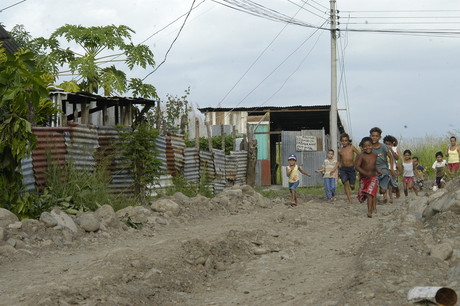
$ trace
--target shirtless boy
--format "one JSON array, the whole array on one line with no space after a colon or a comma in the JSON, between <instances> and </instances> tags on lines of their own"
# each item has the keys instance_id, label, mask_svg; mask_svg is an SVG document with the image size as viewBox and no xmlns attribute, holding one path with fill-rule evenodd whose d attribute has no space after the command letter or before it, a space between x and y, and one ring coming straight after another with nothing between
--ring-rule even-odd
<instances>
[{"instance_id":1,"label":"shirtless boy","mask_svg":"<svg viewBox=\"0 0 460 306\"><path fill-rule=\"evenodd\" d=\"M339 165L340 169L339 172L339 176L341 180L344 185L344 189L350 204L352 203L350 192L350 187L353 191L355 187L356 177L356 172L354 166L355 154L359 156L360 152L350 142L349 134L343 133L340 137L340 141L343 147L338 151Z\"/></svg>"},{"instance_id":2,"label":"shirtless boy","mask_svg":"<svg viewBox=\"0 0 460 306\"><path fill-rule=\"evenodd\" d=\"M358 201L361 203L367 199L367 206L368 210L367 215L370 219L372 217L372 213L376 211L376 198L378 187L378 180L377 175L379 172L376 165L377 159L377 153L373 153L373 140L369 137L364 137L360 144L362 151L358 156L355 162L355 169L359 172L360 176L359 188L358 195Z\"/></svg>"}]
</instances>

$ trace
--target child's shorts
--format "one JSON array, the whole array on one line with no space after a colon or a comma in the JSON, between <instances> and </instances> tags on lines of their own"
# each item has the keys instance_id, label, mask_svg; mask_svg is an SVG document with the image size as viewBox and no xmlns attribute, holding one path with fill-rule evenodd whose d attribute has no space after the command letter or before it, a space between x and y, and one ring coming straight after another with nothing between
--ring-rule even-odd
<instances>
[{"instance_id":1,"label":"child's shorts","mask_svg":"<svg viewBox=\"0 0 460 306\"><path fill-rule=\"evenodd\" d=\"M412 182L413 184L414 180L414 177L403 177L403 182L404 184L408 184Z\"/></svg>"},{"instance_id":2,"label":"child's shorts","mask_svg":"<svg viewBox=\"0 0 460 306\"><path fill-rule=\"evenodd\" d=\"M354 167L345 167L341 166L339 171L339 175L342 182L343 183L347 182L348 180L350 183L350 185L354 186L356 181L356 172Z\"/></svg>"},{"instance_id":3,"label":"child's shorts","mask_svg":"<svg viewBox=\"0 0 460 306\"><path fill-rule=\"evenodd\" d=\"M460 163L449 163L447 164L449 172L454 173L458 172L460 165Z\"/></svg>"},{"instance_id":4,"label":"child's shorts","mask_svg":"<svg viewBox=\"0 0 460 306\"><path fill-rule=\"evenodd\" d=\"M300 182L298 181L296 182L289 182L289 189L291 190L295 190L298 186Z\"/></svg>"},{"instance_id":5,"label":"child's shorts","mask_svg":"<svg viewBox=\"0 0 460 306\"><path fill-rule=\"evenodd\" d=\"M390 182L390 175L386 174L382 175L379 175L378 178L378 183L380 188L383 189L388 189L388 186Z\"/></svg>"}]
</instances>

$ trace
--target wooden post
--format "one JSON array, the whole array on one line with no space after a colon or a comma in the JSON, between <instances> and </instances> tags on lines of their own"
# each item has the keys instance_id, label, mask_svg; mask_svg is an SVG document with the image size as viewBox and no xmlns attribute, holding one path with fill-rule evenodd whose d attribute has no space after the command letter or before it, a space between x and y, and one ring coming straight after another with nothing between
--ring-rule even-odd
<instances>
[{"instance_id":1,"label":"wooden post","mask_svg":"<svg viewBox=\"0 0 460 306\"><path fill-rule=\"evenodd\" d=\"M198 152L200 149L200 126L199 128L200 121L198 117L196 117L195 120L195 147Z\"/></svg>"},{"instance_id":2,"label":"wooden post","mask_svg":"<svg viewBox=\"0 0 460 306\"><path fill-rule=\"evenodd\" d=\"M161 101L159 100L157 101L156 116L156 127L159 132L161 129Z\"/></svg>"},{"instance_id":3,"label":"wooden post","mask_svg":"<svg viewBox=\"0 0 460 306\"><path fill-rule=\"evenodd\" d=\"M222 124L220 125L221 137L221 147L224 152L225 152L225 140L224 125Z\"/></svg>"},{"instance_id":4,"label":"wooden post","mask_svg":"<svg viewBox=\"0 0 460 306\"><path fill-rule=\"evenodd\" d=\"M209 123L206 123L207 134L208 140L208 147L210 152L212 153L213 146L212 143L212 137Z\"/></svg>"},{"instance_id":5,"label":"wooden post","mask_svg":"<svg viewBox=\"0 0 460 306\"><path fill-rule=\"evenodd\" d=\"M232 135L233 151L236 151L236 130L235 125L232 125Z\"/></svg>"},{"instance_id":6,"label":"wooden post","mask_svg":"<svg viewBox=\"0 0 460 306\"><path fill-rule=\"evenodd\" d=\"M109 125L109 118L107 106L107 102L106 101L102 102L103 104L102 117L103 115L103 126L105 126Z\"/></svg>"},{"instance_id":7,"label":"wooden post","mask_svg":"<svg viewBox=\"0 0 460 306\"><path fill-rule=\"evenodd\" d=\"M81 102L81 124L88 124L88 111L87 113L88 107L87 103L83 102L82 104Z\"/></svg>"},{"instance_id":8,"label":"wooden post","mask_svg":"<svg viewBox=\"0 0 460 306\"><path fill-rule=\"evenodd\" d=\"M256 174L255 172L257 160L257 142L253 137L253 132L255 132L250 129L250 125L248 123L247 128L248 148L248 152L247 179L247 184L251 186L255 186L255 178Z\"/></svg>"}]
</instances>

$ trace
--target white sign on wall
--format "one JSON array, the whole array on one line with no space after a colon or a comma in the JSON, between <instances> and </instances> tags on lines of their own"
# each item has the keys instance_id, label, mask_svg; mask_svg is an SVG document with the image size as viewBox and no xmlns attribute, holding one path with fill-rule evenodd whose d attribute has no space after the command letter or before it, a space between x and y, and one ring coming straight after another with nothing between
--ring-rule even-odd
<instances>
[{"instance_id":1,"label":"white sign on wall","mask_svg":"<svg viewBox=\"0 0 460 306\"><path fill-rule=\"evenodd\" d=\"M317 151L317 138L314 136L296 136L296 151Z\"/></svg>"}]
</instances>

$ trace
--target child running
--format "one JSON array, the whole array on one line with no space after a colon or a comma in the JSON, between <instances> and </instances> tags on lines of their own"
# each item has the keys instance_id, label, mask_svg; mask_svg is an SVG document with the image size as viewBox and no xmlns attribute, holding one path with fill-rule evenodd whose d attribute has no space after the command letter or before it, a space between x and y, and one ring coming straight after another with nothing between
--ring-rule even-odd
<instances>
[{"instance_id":1,"label":"child running","mask_svg":"<svg viewBox=\"0 0 460 306\"><path fill-rule=\"evenodd\" d=\"M457 146L456 141L457 141L455 136L451 136L450 139L450 144L447 149L446 153L447 161L447 165L449 173L452 174L456 173L459 171L460 161L460 148Z\"/></svg>"},{"instance_id":2,"label":"child running","mask_svg":"<svg viewBox=\"0 0 460 306\"><path fill-rule=\"evenodd\" d=\"M296 188L298 187L299 183L299 173L301 173L308 176L312 176L296 164L297 159L295 155L291 154L288 158L288 162L289 164L286 168L286 174L289 178L289 188L291 196L291 205L293 206L297 206L298 202L296 192Z\"/></svg>"},{"instance_id":3,"label":"child running","mask_svg":"<svg viewBox=\"0 0 460 306\"><path fill-rule=\"evenodd\" d=\"M404 160L402 164L403 168L403 181L404 193L407 198L408 194L408 189L411 189L416 193L414 194L418 195L417 188L414 183L414 178L416 169L411 157L411 153L412 154L410 150L405 150L403 154L404 158Z\"/></svg>"},{"instance_id":4,"label":"child running","mask_svg":"<svg viewBox=\"0 0 460 306\"><path fill-rule=\"evenodd\" d=\"M355 162L355 166L360 175L359 189L358 194L358 201L361 203L367 199L367 207L368 209L367 216L372 219L372 213L376 211L376 198L378 186L378 180L377 175L379 172L376 165L377 159L377 153L373 152L373 140L369 137L364 137L359 145L362 149L362 153L359 154Z\"/></svg>"},{"instance_id":5,"label":"child running","mask_svg":"<svg viewBox=\"0 0 460 306\"><path fill-rule=\"evenodd\" d=\"M393 204L393 193L397 194L396 195L396 199L400 197L400 193L398 183L398 178L400 171L399 166L397 162L402 155L400 150L397 145L398 144L397 140L394 136L388 135L383 138L384 144L388 147L391 154L393 155L394 161L393 165L391 166L389 161L389 168L395 172L396 176L390 175L390 180L388 186L388 190L389 202Z\"/></svg>"},{"instance_id":6,"label":"child running","mask_svg":"<svg viewBox=\"0 0 460 306\"><path fill-rule=\"evenodd\" d=\"M327 201L331 202L336 200L335 194L336 188L337 173L338 163L334 158L334 150L330 149L327 154L327 159L324 160L323 165L321 169L315 170L316 173L323 173L324 183L325 192Z\"/></svg>"},{"instance_id":7,"label":"child running","mask_svg":"<svg viewBox=\"0 0 460 306\"><path fill-rule=\"evenodd\" d=\"M436 184L433 188L434 192L435 191L439 188L443 188L445 183L444 179L443 179L445 174L445 170L444 170L447 165L447 161L443 159L443 155L442 152L438 152L434 155L436 156L436 161L433 163L432 168L435 171L436 175Z\"/></svg>"},{"instance_id":8,"label":"child running","mask_svg":"<svg viewBox=\"0 0 460 306\"><path fill-rule=\"evenodd\" d=\"M386 203L388 200L387 190L390 180L390 176L397 176L393 169L394 159L387 146L382 144L379 142L381 138L382 131L379 127L375 127L370 130L370 137L372 140L372 151L377 154L377 160L376 165L379 173L378 180L380 194L383 194ZM388 157L389 163L387 160Z\"/></svg>"},{"instance_id":9,"label":"child running","mask_svg":"<svg viewBox=\"0 0 460 306\"><path fill-rule=\"evenodd\" d=\"M340 140L342 147L338 152L339 165L340 169L339 172L339 176L341 180L344 185L344 189L349 202L351 205L352 201L350 189L354 191L356 179L356 171L354 167L355 154L358 155L361 153L350 143L350 137L346 132L340 135Z\"/></svg>"},{"instance_id":10,"label":"child running","mask_svg":"<svg viewBox=\"0 0 460 306\"><path fill-rule=\"evenodd\" d=\"M415 156L412 158L415 169L415 181L417 186L418 184L419 189L422 190L424 186L424 182L426 170L419 162L419 158Z\"/></svg>"}]
</instances>

